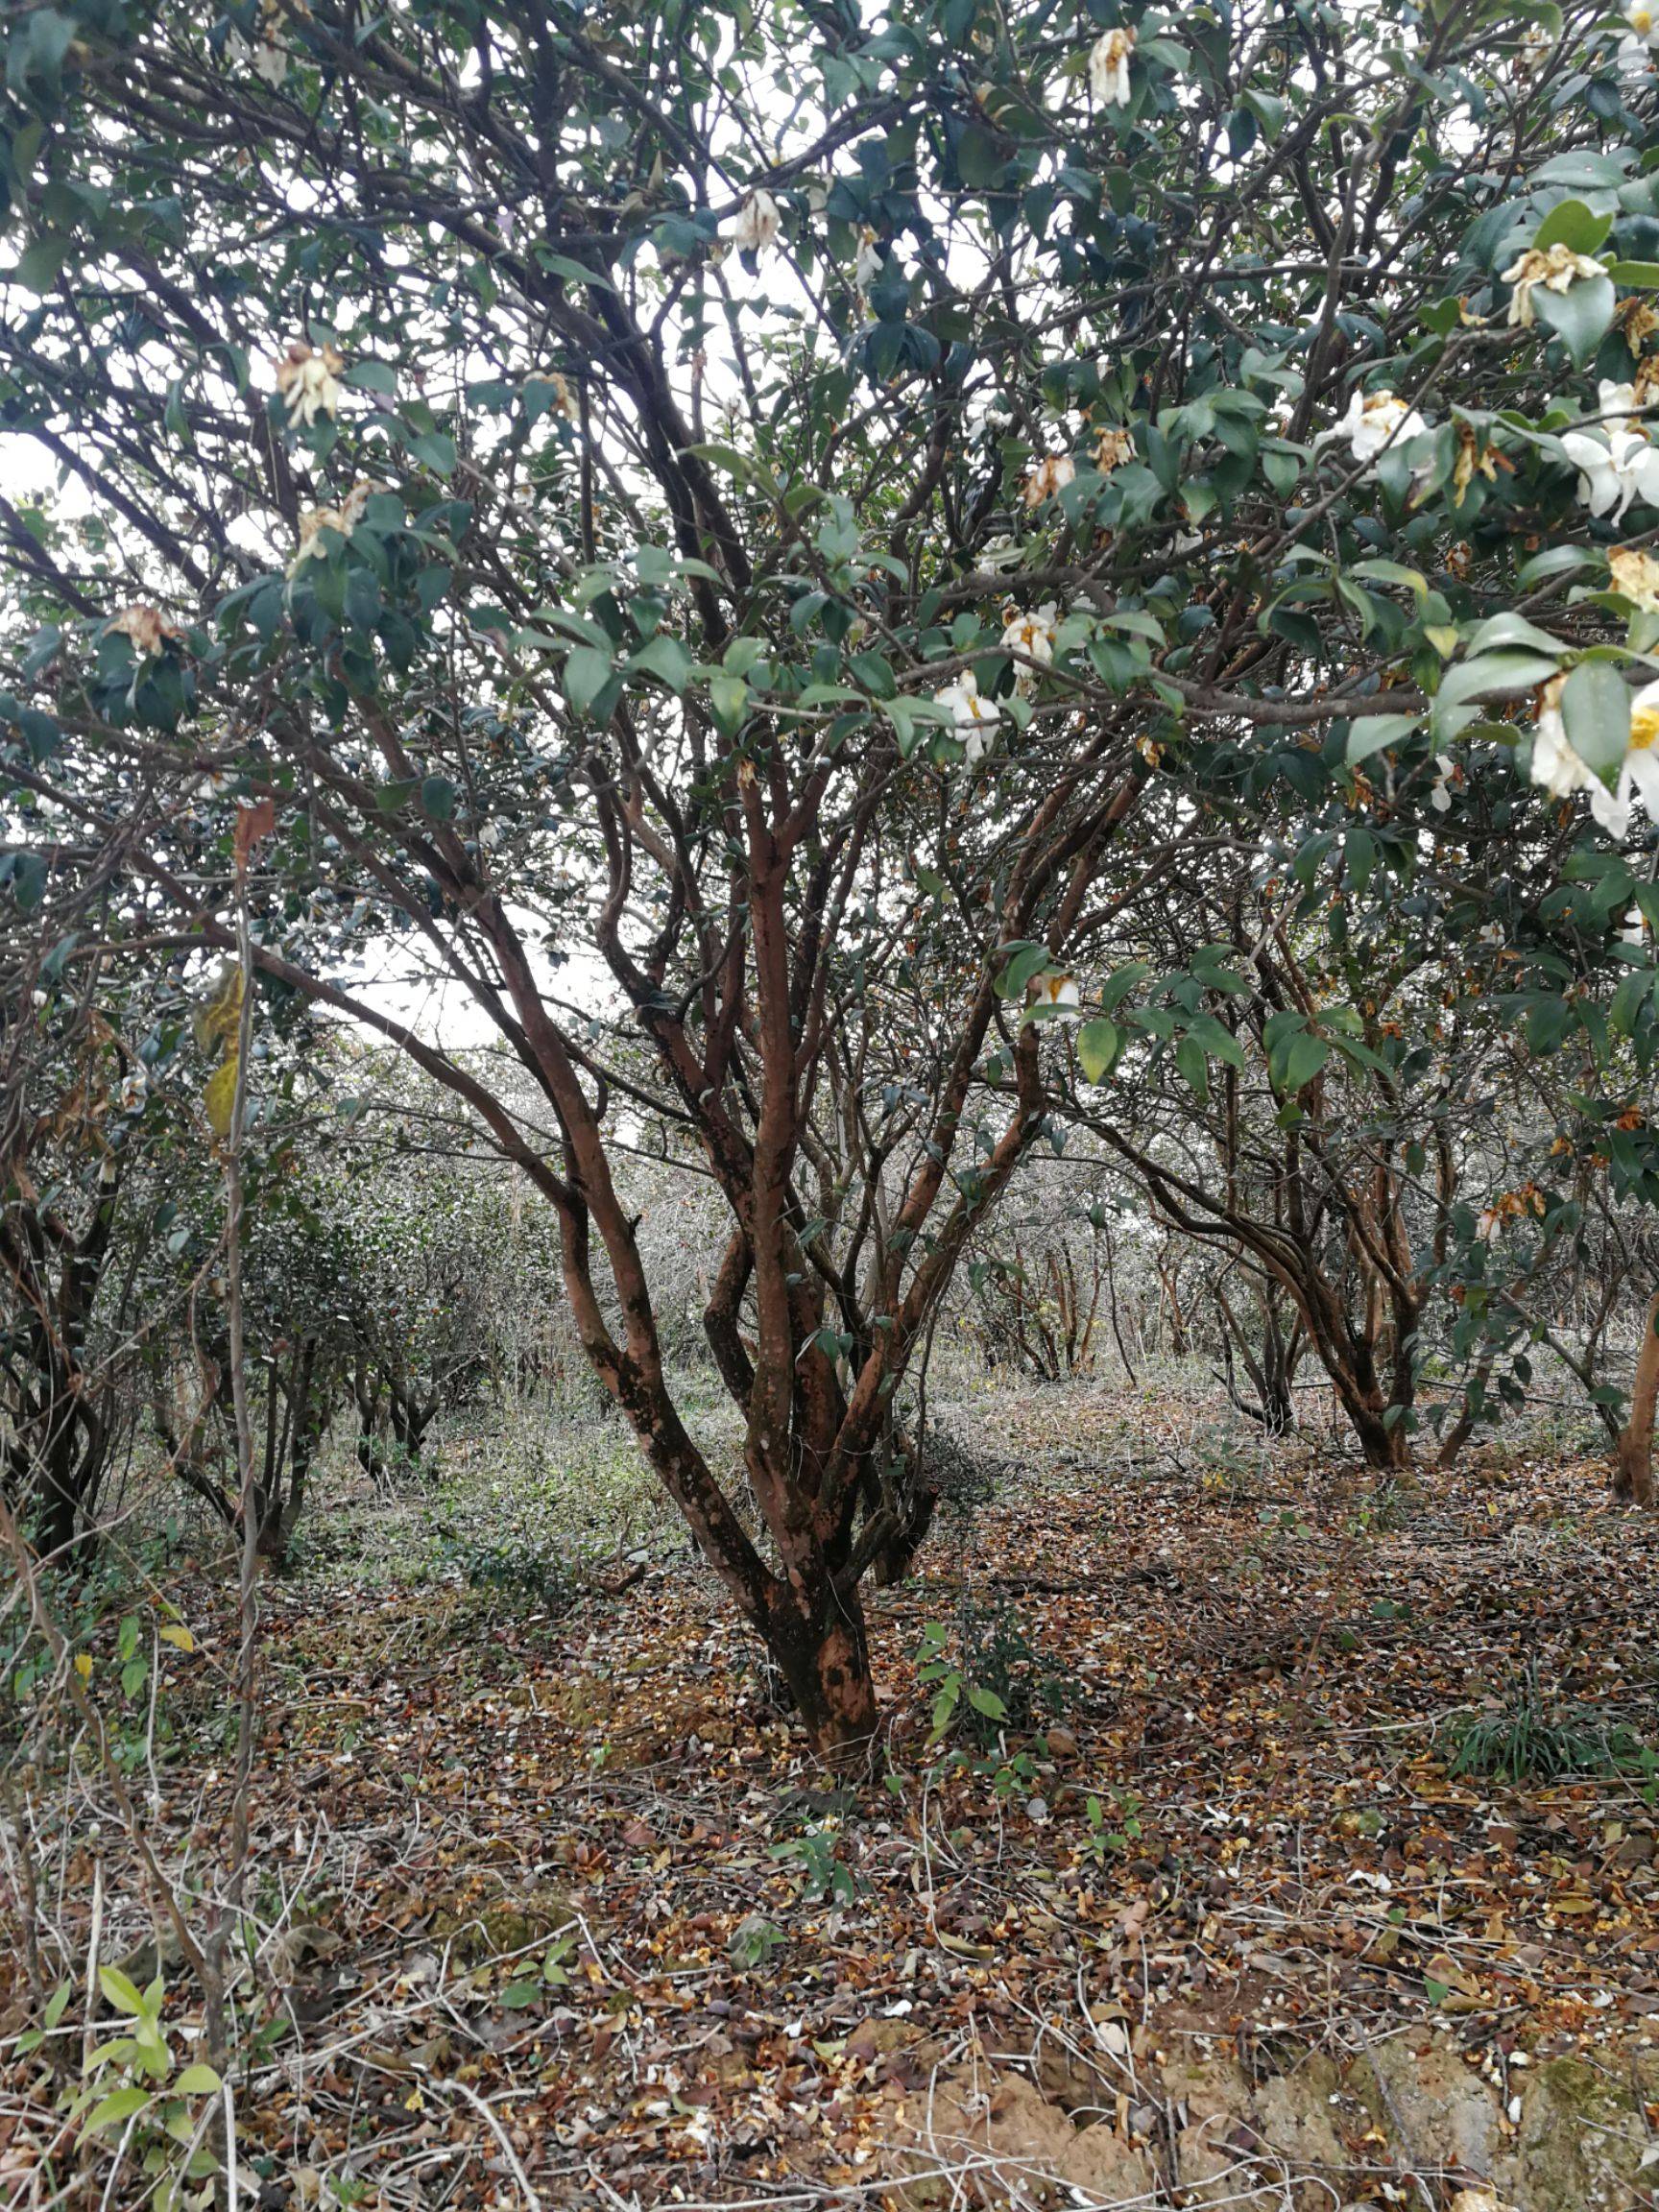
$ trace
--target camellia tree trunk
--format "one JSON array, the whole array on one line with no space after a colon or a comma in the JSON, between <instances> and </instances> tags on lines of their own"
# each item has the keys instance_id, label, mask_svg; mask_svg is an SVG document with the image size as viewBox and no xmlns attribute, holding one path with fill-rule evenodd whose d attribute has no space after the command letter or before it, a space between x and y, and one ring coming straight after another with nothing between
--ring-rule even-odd
<instances>
[{"instance_id":1,"label":"camellia tree trunk","mask_svg":"<svg viewBox=\"0 0 1659 2212\"><path fill-rule=\"evenodd\" d=\"M121 1183L120 1163L108 1155L99 1166L85 1218L74 1223L58 1203L41 1204L19 1160L11 1166L9 1197L0 1219L0 1279L8 1292L0 1316L8 1403L7 1481L9 1489L26 1500L35 1541L41 1556L60 1564L89 1561L97 1540L90 1521L108 1455L110 1368L97 1371L87 1356L92 1308L108 1257Z\"/></svg>"},{"instance_id":2,"label":"camellia tree trunk","mask_svg":"<svg viewBox=\"0 0 1659 2212\"><path fill-rule=\"evenodd\" d=\"M1142 1135L1127 1121L1080 1103L1077 1116L1145 1188L1163 1227L1245 1259L1267 1293L1283 1294L1293 1311L1296 1341L1321 1364L1367 1466L1383 1475L1410 1467L1417 1340L1422 1310L1418 1274L1405 1228L1402 1179L1377 1161L1374 1141L1344 1158L1343 1135L1351 1106L1340 1064L1317 1069L1287 1103L1268 1066L1260 1070L1262 1126L1247 1138L1241 1131L1238 1095L1242 1079L1230 1065L1216 1093L1188 1103L1188 1118L1206 1126L1216 1167L1207 1174L1203 1156ZM1280 1419L1288 1409L1288 1378L1281 1376ZM1283 1131L1266 1118L1269 1108L1289 1118Z\"/></svg>"},{"instance_id":3,"label":"camellia tree trunk","mask_svg":"<svg viewBox=\"0 0 1659 2212\"><path fill-rule=\"evenodd\" d=\"M1627 1420L1617 1441L1613 1488L1615 1496L1647 1507L1655 1503L1653 1451L1655 1414L1659 1405L1659 1293L1655 1293L1647 1312L1642 1340L1637 1358Z\"/></svg>"}]
</instances>

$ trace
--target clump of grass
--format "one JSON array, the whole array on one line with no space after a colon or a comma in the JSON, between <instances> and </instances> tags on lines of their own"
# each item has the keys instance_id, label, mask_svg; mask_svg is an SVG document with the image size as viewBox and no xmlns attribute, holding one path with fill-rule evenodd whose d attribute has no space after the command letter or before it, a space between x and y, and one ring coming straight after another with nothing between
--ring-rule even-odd
<instances>
[{"instance_id":1,"label":"clump of grass","mask_svg":"<svg viewBox=\"0 0 1659 2212\"><path fill-rule=\"evenodd\" d=\"M1642 1741L1623 1723L1612 1721L1581 1705L1553 1706L1541 1686L1535 1665L1528 1664L1507 1703L1497 1711L1453 1716L1440 1725L1436 1743L1452 1777L1476 1776L1512 1783L1551 1781L1571 1775L1619 1777L1647 1771Z\"/></svg>"}]
</instances>

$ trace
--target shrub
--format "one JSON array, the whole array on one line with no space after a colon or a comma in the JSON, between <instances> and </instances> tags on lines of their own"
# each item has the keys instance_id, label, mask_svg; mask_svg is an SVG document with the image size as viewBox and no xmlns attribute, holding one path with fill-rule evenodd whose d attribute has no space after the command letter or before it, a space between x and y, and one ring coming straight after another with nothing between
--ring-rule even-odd
<instances>
[{"instance_id":1,"label":"shrub","mask_svg":"<svg viewBox=\"0 0 1659 2212\"><path fill-rule=\"evenodd\" d=\"M996 1744L1005 1730L1018 1733L1064 1711L1070 1700L1065 1680L1047 1668L1014 1602L1003 1596L986 1600L964 1593L955 1626L956 1657L950 1657L951 1631L943 1623L927 1623L918 1654L920 1680L933 1689L931 1741L937 1743L958 1726L980 1744Z\"/></svg>"},{"instance_id":2,"label":"shrub","mask_svg":"<svg viewBox=\"0 0 1659 2212\"><path fill-rule=\"evenodd\" d=\"M568 1561L544 1539L517 1532L490 1540L477 1540L447 1529L442 1531L441 1553L445 1567L461 1575L469 1587L537 1604L558 1614L569 1609L579 1595L578 1581Z\"/></svg>"}]
</instances>

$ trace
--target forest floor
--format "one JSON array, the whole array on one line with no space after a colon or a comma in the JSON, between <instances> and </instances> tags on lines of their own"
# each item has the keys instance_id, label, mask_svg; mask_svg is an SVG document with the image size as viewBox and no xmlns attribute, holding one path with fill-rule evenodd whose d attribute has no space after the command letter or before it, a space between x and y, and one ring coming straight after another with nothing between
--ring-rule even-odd
<instances>
[{"instance_id":1,"label":"forest floor","mask_svg":"<svg viewBox=\"0 0 1659 2212\"><path fill-rule=\"evenodd\" d=\"M1317 1441L1262 1446L1214 1415L1127 1390L1001 1393L975 1418L1010 1469L991 1502L950 1513L907 1585L871 1599L887 1777L856 1791L821 1775L711 1584L660 1522L628 1530L637 1580L567 1599L511 1545L488 1544L487 1442L452 1452L442 1521L448 1557L495 1558L483 1589L454 1571L405 1575L379 1504L363 1494L331 1515L329 1551L266 1590L265 1702L252 1810L259 1964L243 2018L250 2071L238 2093L239 2159L261 2206L1097 2205L1611 2207L1659 2202L1659 1870L1655 1870L1659 1526L1608 1507L1603 1461L1488 1446L1455 1472L1379 1483ZM224 1748L204 1781L199 1746L221 1721L232 1637L223 1585L170 1570L195 1648L156 1647L176 1750L153 1767L154 1825L180 1863L213 1839L229 1782ZM86 1832L92 1782L38 1880L43 1926L75 1957L100 1854L104 1954L142 1979L157 1962L115 1840ZM40 2053L0 2069L0 2201L78 2203ZM930 1653L1008 1709L1000 1731L966 1696L936 1742ZM0 1987L0 2034L14 2034L31 2009L22 1966ZM189 2022L186 1976L161 1946L172 2017ZM1519 1776L1458 1769L1505 1758Z\"/></svg>"}]
</instances>

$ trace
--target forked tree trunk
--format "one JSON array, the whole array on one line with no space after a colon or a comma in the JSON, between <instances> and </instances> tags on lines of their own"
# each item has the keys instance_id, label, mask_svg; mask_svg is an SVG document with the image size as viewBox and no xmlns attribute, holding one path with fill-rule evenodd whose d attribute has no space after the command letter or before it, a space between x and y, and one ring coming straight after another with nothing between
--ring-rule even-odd
<instances>
[{"instance_id":1,"label":"forked tree trunk","mask_svg":"<svg viewBox=\"0 0 1659 2212\"><path fill-rule=\"evenodd\" d=\"M900 1430L896 1424L887 1431L878 1452L870 1455L870 1471L864 1486L864 1507L867 1520L884 1512L887 1531L872 1561L872 1576L878 1587L892 1587L904 1580L932 1524L939 1497L926 1473L924 1448L916 1435Z\"/></svg>"},{"instance_id":2,"label":"forked tree trunk","mask_svg":"<svg viewBox=\"0 0 1659 2212\"><path fill-rule=\"evenodd\" d=\"M1336 1389L1367 1466L1380 1473L1403 1473L1412 1466L1410 1436L1403 1416L1407 1408L1388 1406L1381 1392L1362 1392L1339 1382Z\"/></svg>"},{"instance_id":3,"label":"forked tree trunk","mask_svg":"<svg viewBox=\"0 0 1659 2212\"><path fill-rule=\"evenodd\" d=\"M1647 1507L1654 1505L1653 1435L1656 1408L1659 1405L1659 1292L1655 1294L1647 1311L1642 1343L1637 1359L1627 1423L1618 1438L1613 1488L1615 1497Z\"/></svg>"},{"instance_id":4,"label":"forked tree trunk","mask_svg":"<svg viewBox=\"0 0 1659 2212\"><path fill-rule=\"evenodd\" d=\"M81 1495L76 1474L76 1425L67 1412L54 1407L46 1426L37 1471L37 1524L35 1540L41 1558L66 1565L74 1551L79 1528Z\"/></svg>"},{"instance_id":5,"label":"forked tree trunk","mask_svg":"<svg viewBox=\"0 0 1659 2212\"><path fill-rule=\"evenodd\" d=\"M1443 1437L1436 1463L1442 1473L1451 1469L1468 1442L1485 1407L1485 1391L1496 1358L1496 1351L1494 1347L1482 1355L1465 1390L1463 1406L1456 1420Z\"/></svg>"}]
</instances>

